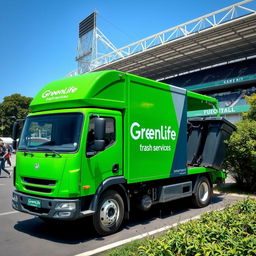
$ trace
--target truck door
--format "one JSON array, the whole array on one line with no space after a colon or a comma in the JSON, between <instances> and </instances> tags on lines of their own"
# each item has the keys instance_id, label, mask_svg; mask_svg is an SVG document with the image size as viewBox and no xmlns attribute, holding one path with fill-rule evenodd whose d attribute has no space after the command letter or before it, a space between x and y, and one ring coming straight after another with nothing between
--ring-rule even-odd
<instances>
[{"instance_id":1,"label":"truck door","mask_svg":"<svg viewBox=\"0 0 256 256\"><path fill-rule=\"evenodd\" d=\"M119 176L123 175L123 164L122 133L122 117L119 113L116 115L111 115L91 114L89 117L88 131L86 143L85 170L83 171L82 178L83 183L90 186L90 193L94 194L100 184L105 180L110 177L115 176ZM105 120L105 126L104 131L103 138L97 138L97 129L96 125L98 125L97 118Z\"/></svg>"}]
</instances>

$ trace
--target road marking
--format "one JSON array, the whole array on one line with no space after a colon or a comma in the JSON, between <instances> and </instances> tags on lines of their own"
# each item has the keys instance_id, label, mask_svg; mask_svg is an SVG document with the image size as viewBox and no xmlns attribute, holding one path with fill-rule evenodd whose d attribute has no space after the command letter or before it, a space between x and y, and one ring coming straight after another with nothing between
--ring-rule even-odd
<instances>
[{"instance_id":1,"label":"road marking","mask_svg":"<svg viewBox=\"0 0 256 256\"><path fill-rule=\"evenodd\" d=\"M199 219L201 216L202 215L206 213L207 212L204 212L201 214L188 219L175 223L171 225L168 225L158 229L139 235L133 237L109 244L105 246L89 251L80 254L74 255L77 256L89 256L106 251L125 244L130 242L144 238L148 236L151 236L162 232L170 229L171 228L175 227L180 224L182 224L188 222L192 220ZM225 209L224 207L223 207L219 209L215 209L219 211ZM211 211L206 211L209 212Z\"/></svg>"},{"instance_id":2,"label":"road marking","mask_svg":"<svg viewBox=\"0 0 256 256\"><path fill-rule=\"evenodd\" d=\"M18 213L18 211L12 211L8 212L0 213L0 216L8 215L16 213Z\"/></svg>"}]
</instances>

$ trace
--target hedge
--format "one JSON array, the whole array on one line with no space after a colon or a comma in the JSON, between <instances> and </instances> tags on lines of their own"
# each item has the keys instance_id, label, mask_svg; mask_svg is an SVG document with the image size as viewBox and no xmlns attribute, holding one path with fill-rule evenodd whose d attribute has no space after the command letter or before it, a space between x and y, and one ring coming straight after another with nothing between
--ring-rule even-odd
<instances>
[{"instance_id":1,"label":"hedge","mask_svg":"<svg viewBox=\"0 0 256 256\"><path fill-rule=\"evenodd\" d=\"M146 240L127 245L123 247L110 251L105 255L112 256L120 255L125 256L163 256L167 255L174 256L211 256L216 255L227 256L231 255L244 256L256 256L256 200L247 198L243 201L239 201L235 205L228 207L224 210L220 211L214 211L204 214L200 219L181 224L176 227L171 229L164 235L157 237L152 237Z\"/></svg>"}]
</instances>

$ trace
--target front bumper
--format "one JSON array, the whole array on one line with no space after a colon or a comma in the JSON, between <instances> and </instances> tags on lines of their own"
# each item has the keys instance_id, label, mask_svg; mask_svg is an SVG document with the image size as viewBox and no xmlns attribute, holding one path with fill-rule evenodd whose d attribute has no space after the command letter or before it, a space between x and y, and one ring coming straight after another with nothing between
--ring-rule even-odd
<instances>
[{"instance_id":1,"label":"front bumper","mask_svg":"<svg viewBox=\"0 0 256 256\"><path fill-rule=\"evenodd\" d=\"M56 199L39 197L31 195L24 194L17 191L13 191L12 206L15 210L34 215L41 217L54 219L73 220L93 214L94 212L89 210L81 211L81 198L75 199ZM40 204L38 205L32 205L32 207L30 203L32 199Z\"/></svg>"}]
</instances>

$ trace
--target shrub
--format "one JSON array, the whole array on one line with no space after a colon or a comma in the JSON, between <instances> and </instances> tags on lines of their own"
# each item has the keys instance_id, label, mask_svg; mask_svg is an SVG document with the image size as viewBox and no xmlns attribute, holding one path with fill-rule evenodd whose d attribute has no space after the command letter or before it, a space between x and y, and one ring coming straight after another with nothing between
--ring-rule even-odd
<instances>
[{"instance_id":1,"label":"shrub","mask_svg":"<svg viewBox=\"0 0 256 256\"><path fill-rule=\"evenodd\" d=\"M256 121L247 119L246 119L237 124L237 131L232 134L229 141L227 143L227 149L225 161L224 166L231 174L234 178L236 180L237 184L250 191L256 191L256 130Z\"/></svg>"},{"instance_id":2,"label":"shrub","mask_svg":"<svg viewBox=\"0 0 256 256\"><path fill-rule=\"evenodd\" d=\"M250 110L246 113L243 114L244 119L255 120L256 120L256 94L254 94L250 96L245 96L246 100L248 105L250 105Z\"/></svg>"},{"instance_id":3,"label":"shrub","mask_svg":"<svg viewBox=\"0 0 256 256\"><path fill-rule=\"evenodd\" d=\"M171 229L164 235L143 241L138 245L131 247L127 247L128 245L115 250L114 254L108 253L109 256L116 255L129 256L131 255L142 256L210 256L216 255L223 256L238 255L245 256L243 255L251 256L256 255L256 199L247 199L237 203L233 206L221 211L214 211L204 214L200 219L191 221ZM128 248L132 248L131 252Z\"/></svg>"},{"instance_id":4,"label":"shrub","mask_svg":"<svg viewBox=\"0 0 256 256\"><path fill-rule=\"evenodd\" d=\"M238 185L245 189L249 191L256 191L256 185L255 181L256 175L256 93L251 96L246 96L247 103L251 106L248 112L243 114L243 120L237 124L237 131L232 134L230 139L227 143L228 148L227 151L226 158L224 163L224 167L229 171L236 181Z\"/></svg>"}]
</instances>

